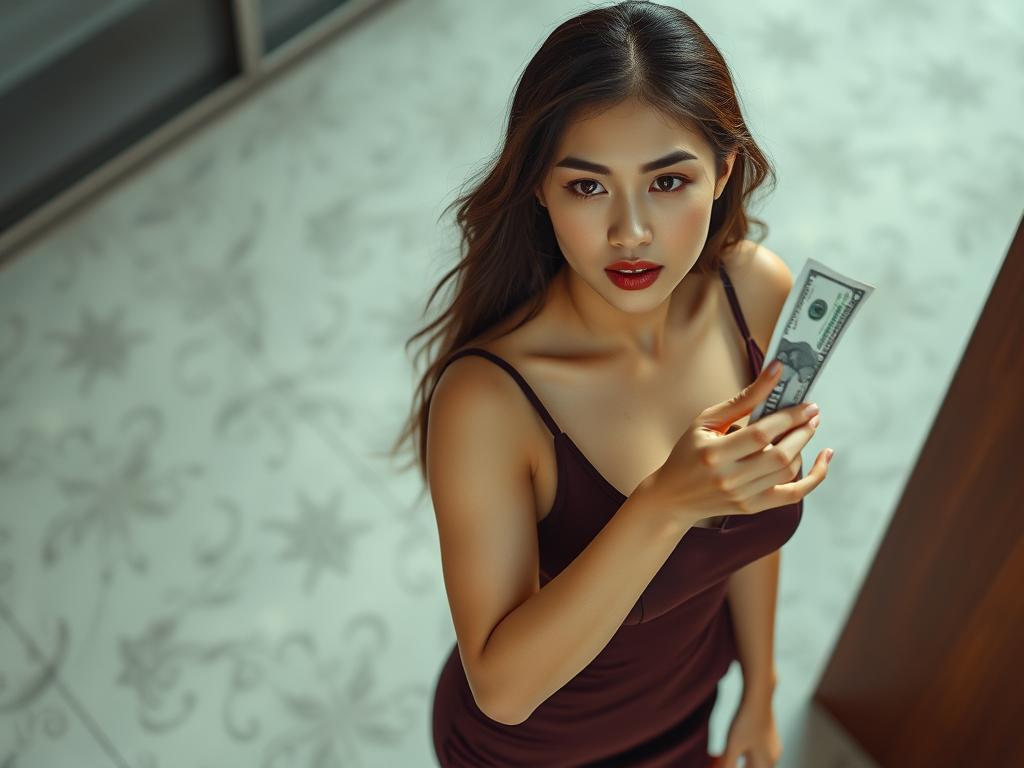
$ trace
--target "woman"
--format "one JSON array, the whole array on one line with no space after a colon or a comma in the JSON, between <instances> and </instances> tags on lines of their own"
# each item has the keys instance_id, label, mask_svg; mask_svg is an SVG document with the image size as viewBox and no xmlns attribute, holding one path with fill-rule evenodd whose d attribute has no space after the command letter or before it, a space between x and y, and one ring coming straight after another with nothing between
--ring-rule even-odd
<instances>
[{"instance_id":1,"label":"woman","mask_svg":"<svg viewBox=\"0 0 1024 768\"><path fill-rule=\"evenodd\" d=\"M748 768L769 768L782 753L770 705L775 680L770 646L777 576L771 556L794 534L802 514L802 498L826 477L824 451L804 478L800 454L818 420L794 407L746 425L748 415L770 392L777 378L762 369L763 352L793 279L780 257L749 240L745 207L772 169L744 125L727 66L716 47L685 12L651 3L627 2L589 11L558 26L530 61L517 85L502 153L474 190L457 201L466 254L433 291L458 275L450 306L415 338L440 325L441 352L419 383L419 404L399 442L418 434L419 467L429 485L438 525L444 579L457 638L433 692L433 737L441 766L708 766L708 720L722 675L739 659L746 684L721 765L734 768L741 753Z\"/></svg>"}]
</instances>

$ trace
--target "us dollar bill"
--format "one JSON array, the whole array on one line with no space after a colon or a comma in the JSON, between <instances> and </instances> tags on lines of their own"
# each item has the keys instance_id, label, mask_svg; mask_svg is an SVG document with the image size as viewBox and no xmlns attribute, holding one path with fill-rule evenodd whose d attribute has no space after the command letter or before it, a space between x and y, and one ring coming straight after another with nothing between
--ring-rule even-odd
<instances>
[{"instance_id":1,"label":"us dollar bill","mask_svg":"<svg viewBox=\"0 0 1024 768\"><path fill-rule=\"evenodd\" d=\"M764 361L764 369L774 360L779 360L783 366L780 378L767 398L754 409L747 423L751 424L763 417L808 400L814 387L851 321L874 290L874 286L853 279L813 259L807 259L788 296L773 333Z\"/></svg>"}]
</instances>

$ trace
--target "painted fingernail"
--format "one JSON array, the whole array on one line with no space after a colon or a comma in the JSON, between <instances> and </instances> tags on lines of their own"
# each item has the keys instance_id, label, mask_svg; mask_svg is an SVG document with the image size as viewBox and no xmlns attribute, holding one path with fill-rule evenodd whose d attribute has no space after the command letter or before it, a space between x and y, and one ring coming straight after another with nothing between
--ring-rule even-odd
<instances>
[{"instance_id":1,"label":"painted fingernail","mask_svg":"<svg viewBox=\"0 0 1024 768\"><path fill-rule=\"evenodd\" d=\"M830 463L834 454L834 453L833 449L827 449L826 456L826 464Z\"/></svg>"}]
</instances>

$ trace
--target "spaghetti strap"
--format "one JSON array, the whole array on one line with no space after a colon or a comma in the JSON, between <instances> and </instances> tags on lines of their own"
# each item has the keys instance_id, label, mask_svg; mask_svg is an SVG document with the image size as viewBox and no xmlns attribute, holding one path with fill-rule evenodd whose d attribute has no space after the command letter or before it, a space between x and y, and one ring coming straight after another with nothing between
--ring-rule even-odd
<instances>
[{"instance_id":1,"label":"spaghetti strap","mask_svg":"<svg viewBox=\"0 0 1024 768\"><path fill-rule=\"evenodd\" d=\"M495 354L484 349L476 347L470 347L461 350L450 356L443 367L442 371L452 362L462 356L473 354L485 357L503 368L512 376L544 421L553 436L557 436L561 431L552 417L533 390L520 373L507 361Z\"/></svg>"},{"instance_id":2,"label":"spaghetti strap","mask_svg":"<svg viewBox=\"0 0 1024 768\"><path fill-rule=\"evenodd\" d=\"M723 265L719 265L719 272L729 300L733 314L741 331L746 345L752 378L756 378L760 373L764 360L763 353L757 345L750 333L732 283Z\"/></svg>"},{"instance_id":3,"label":"spaghetti strap","mask_svg":"<svg viewBox=\"0 0 1024 768\"><path fill-rule=\"evenodd\" d=\"M720 264L719 271L733 312L745 340L750 338L749 330L735 293L733 285L724 267Z\"/></svg>"}]
</instances>

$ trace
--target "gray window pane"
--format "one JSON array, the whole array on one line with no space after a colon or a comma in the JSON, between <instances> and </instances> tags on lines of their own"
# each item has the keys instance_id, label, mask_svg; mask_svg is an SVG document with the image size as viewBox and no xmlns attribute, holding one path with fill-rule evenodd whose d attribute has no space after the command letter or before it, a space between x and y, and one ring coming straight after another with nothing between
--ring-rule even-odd
<instances>
[{"instance_id":1,"label":"gray window pane","mask_svg":"<svg viewBox=\"0 0 1024 768\"><path fill-rule=\"evenodd\" d=\"M260 5L264 42L264 51L270 52L310 26L323 17L340 6L345 4L346 0L262 0Z\"/></svg>"},{"instance_id":2,"label":"gray window pane","mask_svg":"<svg viewBox=\"0 0 1024 768\"><path fill-rule=\"evenodd\" d=\"M8 227L239 73L229 0L111 0L72 4L63 0L37 0L22 3L0 2L0 169L0 230Z\"/></svg>"}]
</instances>

